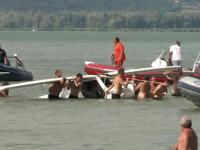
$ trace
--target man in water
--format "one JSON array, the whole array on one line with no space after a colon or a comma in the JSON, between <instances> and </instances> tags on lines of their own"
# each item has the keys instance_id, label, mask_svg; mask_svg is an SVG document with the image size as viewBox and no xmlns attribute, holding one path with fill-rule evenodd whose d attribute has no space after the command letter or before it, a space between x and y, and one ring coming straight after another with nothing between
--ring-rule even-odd
<instances>
[{"instance_id":1,"label":"man in water","mask_svg":"<svg viewBox=\"0 0 200 150\"><path fill-rule=\"evenodd\" d=\"M62 80L53 83L49 89L49 93L48 98L51 99L59 99L59 95L62 90L63 87L64 89L66 80L65 78L60 79ZM56 70L55 72L56 78L61 78L62 77L62 73L61 70Z\"/></svg>"},{"instance_id":2,"label":"man in water","mask_svg":"<svg viewBox=\"0 0 200 150\"><path fill-rule=\"evenodd\" d=\"M150 94L151 88L151 87L148 81L148 76L145 76L144 79L144 81L138 84L138 86L133 90L138 91L139 91L138 98L139 100L149 98L151 97L151 92Z\"/></svg>"},{"instance_id":3,"label":"man in water","mask_svg":"<svg viewBox=\"0 0 200 150\"><path fill-rule=\"evenodd\" d=\"M124 71L121 67L119 70L118 68L118 74L114 79L113 83L111 85L105 92L107 94L108 94L110 90L114 87L114 92L112 94L112 99L119 99L121 98L122 90L123 92L122 87L122 86L126 87L128 86L128 82L129 80L130 79L126 78L126 85L123 80L124 76Z\"/></svg>"},{"instance_id":4,"label":"man in water","mask_svg":"<svg viewBox=\"0 0 200 150\"><path fill-rule=\"evenodd\" d=\"M172 91L171 95L174 96L182 96L182 95L178 89L177 85L178 83L178 81L181 75L179 74L178 74L174 77L170 77L167 73L166 77L168 77L166 78L174 82L172 87Z\"/></svg>"},{"instance_id":5,"label":"man in water","mask_svg":"<svg viewBox=\"0 0 200 150\"><path fill-rule=\"evenodd\" d=\"M151 83L150 81L151 88L151 92L153 92L156 88L158 85L156 82L156 78L155 77L151 77Z\"/></svg>"},{"instance_id":6,"label":"man in water","mask_svg":"<svg viewBox=\"0 0 200 150\"><path fill-rule=\"evenodd\" d=\"M72 81L69 81L67 84L67 90L70 90L71 88L71 92L69 96L70 99L78 99L78 95L80 90L81 90L83 82L82 81L83 77L81 73L79 73L75 76L77 77Z\"/></svg>"},{"instance_id":7,"label":"man in water","mask_svg":"<svg viewBox=\"0 0 200 150\"><path fill-rule=\"evenodd\" d=\"M7 58L5 50L4 51L1 47L1 43L0 45L0 63L7 65Z\"/></svg>"},{"instance_id":8,"label":"man in water","mask_svg":"<svg viewBox=\"0 0 200 150\"><path fill-rule=\"evenodd\" d=\"M0 96L3 97L8 97L9 95L9 90L1 90L0 92ZM7 82L3 82L2 85L3 86L9 85L9 83Z\"/></svg>"},{"instance_id":9,"label":"man in water","mask_svg":"<svg viewBox=\"0 0 200 150\"><path fill-rule=\"evenodd\" d=\"M114 44L115 44L114 48L114 52L113 55L115 59L115 64L117 67L121 67L122 66L124 61L125 61L126 57L125 56L124 48L118 37L115 37L114 40Z\"/></svg>"},{"instance_id":10,"label":"man in water","mask_svg":"<svg viewBox=\"0 0 200 150\"><path fill-rule=\"evenodd\" d=\"M164 83L160 83L156 88L153 93L153 98L156 99L160 100L161 99L165 96L163 95L166 95L167 91L167 87L171 84L171 82L168 78Z\"/></svg>"},{"instance_id":11,"label":"man in water","mask_svg":"<svg viewBox=\"0 0 200 150\"><path fill-rule=\"evenodd\" d=\"M198 138L196 134L192 128L192 120L187 116L183 116L180 121L180 125L181 125L182 132L178 139L178 143L171 149L173 150L198 150Z\"/></svg>"},{"instance_id":12,"label":"man in water","mask_svg":"<svg viewBox=\"0 0 200 150\"><path fill-rule=\"evenodd\" d=\"M180 43L181 45L180 41L176 41L176 44L171 46L170 45L169 59L171 59L172 65L175 66L182 66L182 62L181 51Z\"/></svg>"}]
</instances>

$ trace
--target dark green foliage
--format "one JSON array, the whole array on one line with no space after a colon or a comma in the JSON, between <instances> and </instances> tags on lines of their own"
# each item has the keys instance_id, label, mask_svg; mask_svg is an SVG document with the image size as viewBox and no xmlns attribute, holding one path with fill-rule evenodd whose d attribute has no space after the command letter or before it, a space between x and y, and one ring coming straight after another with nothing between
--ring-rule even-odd
<instances>
[{"instance_id":1,"label":"dark green foliage","mask_svg":"<svg viewBox=\"0 0 200 150\"><path fill-rule=\"evenodd\" d=\"M27 11L31 10L35 11L52 12L57 12L66 10L69 11L83 11L81 10L88 11L132 11L145 10L143 11L152 10L165 11L169 11L174 9L174 5L173 0L0 0L0 9L3 9L15 11Z\"/></svg>"},{"instance_id":2,"label":"dark green foliage","mask_svg":"<svg viewBox=\"0 0 200 150\"><path fill-rule=\"evenodd\" d=\"M29 12L10 12L2 10L0 12L0 28L31 28L46 29L50 28L52 29L75 28L90 28L113 29L117 29L121 28L126 29L145 28L149 29L160 28L172 29L173 28L200 28L200 12L176 12L178 13L170 12L152 12L148 11L132 12L88 12L82 11L78 12L66 11L61 11L58 13L54 13L48 14L50 13L27 11Z\"/></svg>"}]
</instances>

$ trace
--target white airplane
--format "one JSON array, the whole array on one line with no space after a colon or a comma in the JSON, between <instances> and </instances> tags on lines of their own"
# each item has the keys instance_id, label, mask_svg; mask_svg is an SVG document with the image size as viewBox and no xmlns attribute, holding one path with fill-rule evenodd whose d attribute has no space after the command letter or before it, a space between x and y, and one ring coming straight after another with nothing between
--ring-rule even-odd
<instances>
[{"instance_id":1,"label":"white airplane","mask_svg":"<svg viewBox=\"0 0 200 150\"><path fill-rule=\"evenodd\" d=\"M117 75L117 71L113 71L115 72L112 72L100 75L84 75L83 78L83 85L81 90L79 93L79 98L102 98L111 99L112 93L114 89L111 89L109 93L106 96L104 91L107 90L107 89L111 83L110 79ZM38 85L43 84L48 84L59 81L63 78L51 78L53 79L48 79L32 81L15 84L5 86L1 86L0 88L0 92L2 90L7 90L17 88L22 88L28 86ZM145 68L135 69L125 70L125 75L130 75L137 74L143 72L152 72L163 71L167 73L172 71L175 70L180 69L180 66L167 66L169 67L155 68ZM129 83L127 88L123 88L122 98L127 99L131 99L135 98L135 95L133 85L130 83ZM70 91L68 91L65 89L63 89L60 94L60 98L68 98ZM69 76L71 77L64 77L68 80L73 80L74 78L74 76ZM38 97L41 98L48 98L48 95L43 95L45 96Z\"/></svg>"}]
</instances>

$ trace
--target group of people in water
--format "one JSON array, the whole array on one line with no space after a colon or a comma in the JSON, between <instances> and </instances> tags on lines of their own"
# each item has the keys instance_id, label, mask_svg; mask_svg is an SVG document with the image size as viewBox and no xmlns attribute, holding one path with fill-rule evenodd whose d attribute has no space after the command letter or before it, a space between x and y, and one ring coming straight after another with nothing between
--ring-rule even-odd
<instances>
[{"instance_id":1,"label":"group of people in water","mask_svg":"<svg viewBox=\"0 0 200 150\"><path fill-rule=\"evenodd\" d=\"M72 80L66 80L66 78L63 78L62 77L62 71L60 70L56 70L55 73L56 78L62 78L61 80L57 82L52 83L49 89L49 93L48 98L51 99L59 99L59 96L63 88L67 88L67 90L71 90L70 94L68 98L73 99L78 99L78 96L79 92L81 89L83 83L82 81L83 77L81 73L78 73L74 79Z\"/></svg>"},{"instance_id":2,"label":"group of people in water","mask_svg":"<svg viewBox=\"0 0 200 150\"><path fill-rule=\"evenodd\" d=\"M163 83L157 83L154 76L150 78L146 76L143 81L141 81L137 80L135 75L133 75L132 82L136 95L139 99L144 99L148 98L161 99L167 92L167 87L172 84L171 80L174 80L174 84L172 90L172 95L180 95L180 94L177 89L176 85L179 78L178 76L174 78L171 78L168 74L167 77L168 79ZM112 94L112 99L116 99L120 98L122 93L123 93L122 88L122 86L127 87L130 79L126 79L126 82L124 82L124 71L122 68L122 66L126 58L123 45L118 37L114 37L114 50L112 56L113 59L116 66L119 67L118 74L114 79L113 82L109 88L105 92L106 95L114 86L114 91ZM73 81L68 81L64 78L59 82L52 83L52 84L49 90L49 99L52 99L59 98L59 95L63 88L71 89L71 94L68 98L78 98L78 92L80 91L82 84L82 74L78 73L76 77ZM173 66L174 65L182 65L181 56L180 46L180 42L176 40L176 44L171 46L170 49L169 55L169 59ZM7 58L5 50L2 49L0 44L0 63L2 63L6 64L7 62ZM62 77L62 73L61 70L56 70L55 74L57 78L58 78ZM1 91L0 94L2 96L6 96L5 92L5 91ZM3 85L7 85L9 83L3 83ZM6 91L6 93L8 93L8 91Z\"/></svg>"}]
</instances>

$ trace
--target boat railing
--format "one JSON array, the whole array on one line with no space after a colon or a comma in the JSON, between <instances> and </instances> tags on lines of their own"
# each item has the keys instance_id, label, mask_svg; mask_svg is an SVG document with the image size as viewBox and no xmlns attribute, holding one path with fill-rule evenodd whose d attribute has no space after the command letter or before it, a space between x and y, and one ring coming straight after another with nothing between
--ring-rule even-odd
<instances>
[{"instance_id":1,"label":"boat railing","mask_svg":"<svg viewBox=\"0 0 200 150\"><path fill-rule=\"evenodd\" d=\"M200 67L200 53L199 53L197 58L193 66L193 70L191 70L195 73L199 73Z\"/></svg>"},{"instance_id":2,"label":"boat railing","mask_svg":"<svg viewBox=\"0 0 200 150\"><path fill-rule=\"evenodd\" d=\"M25 70L25 68L22 62L17 56L15 53L14 56L8 56L7 59L7 65L9 66L13 66L14 67L15 66L17 68L21 68Z\"/></svg>"}]
</instances>

